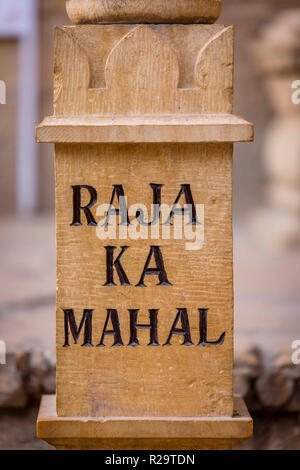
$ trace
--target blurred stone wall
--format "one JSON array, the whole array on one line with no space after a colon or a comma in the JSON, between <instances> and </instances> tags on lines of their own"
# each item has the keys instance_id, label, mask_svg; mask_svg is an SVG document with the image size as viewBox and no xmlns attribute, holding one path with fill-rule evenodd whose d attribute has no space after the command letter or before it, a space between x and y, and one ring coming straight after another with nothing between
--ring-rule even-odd
<instances>
[{"instance_id":1,"label":"blurred stone wall","mask_svg":"<svg viewBox=\"0 0 300 470\"><path fill-rule=\"evenodd\" d=\"M15 125L17 109L17 98L16 94L17 82L17 43L14 39L0 40L0 79L6 83L6 105L1 105L0 110L0 140L1 144L0 149L0 214L14 210L15 204L15 191L14 184L16 153L16 141L13 137L15 132Z\"/></svg>"},{"instance_id":2,"label":"blurred stone wall","mask_svg":"<svg viewBox=\"0 0 300 470\"><path fill-rule=\"evenodd\" d=\"M41 79L40 100L41 104L40 109L40 121L45 117L53 114L52 108L53 96L53 48L54 26L62 26L70 23L66 13L64 0L40 0L40 35L41 39L40 62L40 75ZM54 205L54 173L53 148L53 144L44 144L40 146L40 185L39 189L40 195L40 207L42 210L53 209Z\"/></svg>"},{"instance_id":3,"label":"blurred stone wall","mask_svg":"<svg viewBox=\"0 0 300 470\"><path fill-rule=\"evenodd\" d=\"M235 24L236 32L235 93L235 113L255 123L255 142L248 144L237 144L235 148L234 195L234 214L240 218L247 214L252 208L261 202L261 192L264 180L264 176L261 166L261 160L262 146L265 130L272 116L272 112L261 80L253 65L253 61L249 50L251 42L256 39L262 27L273 19L282 9L300 7L300 0L223 0L223 12L219 21L228 24Z\"/></svg>"}]
</instances>

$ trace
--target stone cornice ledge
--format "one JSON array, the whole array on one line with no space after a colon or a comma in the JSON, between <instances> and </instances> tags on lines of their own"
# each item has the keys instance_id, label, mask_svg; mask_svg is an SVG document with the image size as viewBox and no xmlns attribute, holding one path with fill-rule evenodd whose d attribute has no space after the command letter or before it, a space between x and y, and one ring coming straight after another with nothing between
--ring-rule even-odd
<instances>
[{"instance_id":1,"label":"stone cornice ledge","mask_svg":"<svg viewBox=\"0 0 300 470\"><path fill-rule=\"evenodd\" d=\"M99 116L63 117L48 117L36 128L36 136L37 142L68 143L169 143L175 142L179 143L226 142L248 142L253 140L254 129L252 124L237 116L229 114L205 114L201 115L173 115L151 116Z\"/></svg>"}]
</instances>

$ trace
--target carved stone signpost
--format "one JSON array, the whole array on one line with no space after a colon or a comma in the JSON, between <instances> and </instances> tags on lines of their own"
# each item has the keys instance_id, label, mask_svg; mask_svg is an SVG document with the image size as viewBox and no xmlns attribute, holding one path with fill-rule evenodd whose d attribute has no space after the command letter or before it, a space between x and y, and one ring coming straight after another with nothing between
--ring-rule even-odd
<instances>
[{"instance_id":1,"label":"carved stone signpost","mask_svg":"<svg viewBox=\"0 0 300 470\"><path fill-rule=\"evenodd\" d=\"M57 239L57 396L43 398L38 424L38 436L59 448L142 449L177 449L228 448L251 435L252 422L240 398L233 396L232 166L234 142L253 140L253 126L233 114L233 28L212 23L220 14L221 1L95 1L67 0L69 16L78 24L55 30L54 117L46 118L37 129L37 141L55 143Z\"/></svg>"}]
</instances>

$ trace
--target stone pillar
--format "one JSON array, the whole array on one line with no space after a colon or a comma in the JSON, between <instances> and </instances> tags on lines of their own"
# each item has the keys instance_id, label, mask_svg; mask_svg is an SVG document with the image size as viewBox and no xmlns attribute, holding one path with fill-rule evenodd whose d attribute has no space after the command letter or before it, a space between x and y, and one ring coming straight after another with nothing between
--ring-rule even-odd
<instances>
[{"instance_id":1,"label":"stone pillar","mask_svg":"<svg viewBox=\"0 0 300 470\"><path fill-rule=\"evenodd\" d=\"M54 116L45 119L37 129L38 142L55 142L57 250L57 396L43 398L38 424L38 436L60 449L228 449L252 434L252 422L241 399L233 396L233 323L232 186L233 143L253 140L253 125L232 114L233 98L233 28L213 23L220 11L221 1L180 0L175 3L163 0L141 1L67 0L68 13L78 25L56 29L54 69Z\"/></svg>"},{"instance_id":2,"label":"stone pillar","mask_svg":"<svg viewBox=\"0 0 300 470\"><path fill-rule=\"evenodd\" d=\"M263 77L266 90L275 113L274 119L267 130L263 150L263 164L267 179L264 195L264 207L256 212L251 219L251 225L259 239L276 248L288 249L294 247L300 247L300 104L294 104L291 97L297 90L292 88L292 84L300 78L300 9L286 11L277 16L275 20L266 26L261 32L260 36L254 43L252 47L253 56L258 70Z\"/></svg>"}]
</instances>

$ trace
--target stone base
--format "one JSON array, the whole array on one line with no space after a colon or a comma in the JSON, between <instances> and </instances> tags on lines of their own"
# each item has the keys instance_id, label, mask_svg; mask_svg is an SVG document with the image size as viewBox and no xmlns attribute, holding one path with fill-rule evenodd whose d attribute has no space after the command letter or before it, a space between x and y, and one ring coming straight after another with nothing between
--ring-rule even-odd
<instances>
[{"instance_id":1,"label":"stone base","mask_svg":"<svg viewBox=\"0 0 300 470\"><path fill-rule=\"evenodd\" d=\"M251 437L253 432L253 423L242 397L235 396L235 408L234 417L175 418L170 417L154 418L98 418L76 417L58 418L56 412L56 395L43 396L37 423L37 435L58 450L187 450L229 450L234 446Z\"/></svg>"}]
</instances>

